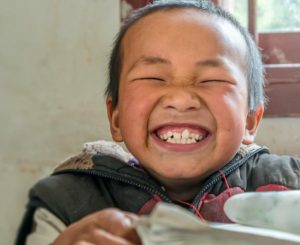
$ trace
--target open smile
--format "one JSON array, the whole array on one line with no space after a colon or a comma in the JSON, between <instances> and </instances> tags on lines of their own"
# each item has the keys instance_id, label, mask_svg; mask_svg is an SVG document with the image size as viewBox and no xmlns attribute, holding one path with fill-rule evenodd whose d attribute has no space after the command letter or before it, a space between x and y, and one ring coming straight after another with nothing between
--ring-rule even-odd
<instances>
[{"instance_id":1,"label":"open smile","mask_svg":"<svg viewBox=\"0 0 300 245\"><path fill-rule=\"evenodd\" d=\"M175 145L179 146L179 145L183 146L190 145L197 145L206 139L207 139L210 134L208 130L198 126L189 125L185 125L179 124L181 125L164 125L153 131L153 134L157 141L162 141L160 142L164 145Z\"/></svg>"}]
</instances>

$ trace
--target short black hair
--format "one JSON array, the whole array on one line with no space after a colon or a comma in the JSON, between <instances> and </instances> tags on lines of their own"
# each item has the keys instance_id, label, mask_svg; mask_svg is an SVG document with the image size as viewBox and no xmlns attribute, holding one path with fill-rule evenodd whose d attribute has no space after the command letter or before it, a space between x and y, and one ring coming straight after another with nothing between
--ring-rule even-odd
<instances>
[{"instance_id":1,"label":"short black hair","mask_svg":"<svg viewBox=\"0 0 300 245\"><path fill-rule=\"evenodd\" d=\"M247 76L248 98L248 110L253 113L259 106L264 105L266 101L264 91L265 82L264 75L264 68L259 50L248 31L228 12L215 5L211 1L205 0L157 0L141 8L133 11L125 21L116 37L109 61L109 80L105 92L106 96L110 96L112 99L112 105L115 109L118 103L119 83L122 66L122 52L121 47L122 41L129 28L140 19L156 11L186 8L192 8L211 15L217 16L231 23L242 35L248 48L247 53Z\"/></svg>"}]
</instances>

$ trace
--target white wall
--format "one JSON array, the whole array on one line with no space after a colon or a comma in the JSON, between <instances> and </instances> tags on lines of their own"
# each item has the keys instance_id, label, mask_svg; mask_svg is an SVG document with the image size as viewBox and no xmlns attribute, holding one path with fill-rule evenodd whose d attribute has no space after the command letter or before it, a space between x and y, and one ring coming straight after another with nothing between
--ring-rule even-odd
<instances>
[{"instance_id":1,"label":"white wall","mask_svg":"<svg viewBox=\"0 0 300 245\"><path fill-rule=\"evenodd\" d=\"M268 146L272 153L299 156L300 158L300 118L265 118L260 126L256 140L257 144Z\"/></svg>"},{"instance_id":2,"label":"white wall","mask_svg":"<svg viewBox=\"0 0 300 245\"><path fill-rule=\"evenodd\" d=\"M0 206L0 244L13 244L14 236L16 228L24 211L25 201L29 187L39 178L49 173L54 166L69 155L77 153L84 142L101 138L110 139L104 107L103 90L106 79L106 66L111 45L113 38L119 27L119 0L112 0L0 0L0 136L0 193L1 197Z\"/></svg>"},{"instance_id":3,"label":"white wall","mask_svg":"<svg viewBox=\"0 0 300 245\"><path fill-rule=\"evenodd\" d=\"M40 178L49 173L54 166L68 156L78 152L84 142L100 139L110 139L104 106L103 93L104 84L106 80L106 66L111 43L119 25L119 9L118 0L30 0L23 1L15 0L0 0L0 146L0 244L13 244L14 235L25 207L25 201L29 187ZM262 124L258 138L258 143L271 146L272 151L284 154L300 154L300 119L267 119Z\"/></svg>"}]
</instances>

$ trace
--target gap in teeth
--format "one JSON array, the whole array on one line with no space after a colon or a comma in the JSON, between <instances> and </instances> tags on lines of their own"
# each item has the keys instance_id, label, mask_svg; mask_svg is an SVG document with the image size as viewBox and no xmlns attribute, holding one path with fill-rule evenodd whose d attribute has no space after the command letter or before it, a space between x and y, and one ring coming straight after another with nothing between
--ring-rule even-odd
<instances>
[{"instance_id":1,"label":"gap in teeth","mask_svg":"<svg viewBox=\"0 0 300 245\"><path fill-rule=\"evenodd\" d=\"M181 132L183 133L173 132L170 131L162 135L159 135L160 139L161 139L169 143L178 144L191 144L196 143L200 141L204 138L204 135L197 134L193 133L190 133L188 129L186 129Z\"/></svg>"}]
</instances>

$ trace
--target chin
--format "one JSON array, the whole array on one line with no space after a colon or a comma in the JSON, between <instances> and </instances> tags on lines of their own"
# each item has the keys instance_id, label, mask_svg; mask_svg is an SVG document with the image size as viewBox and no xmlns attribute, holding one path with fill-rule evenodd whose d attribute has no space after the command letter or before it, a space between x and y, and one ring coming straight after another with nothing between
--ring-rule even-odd
<instances>
[{"instance_id":1,"label":"chin","mask_svg":"<svg viewBox=\"0 0 300 245\"><path fill-rule=\"evenodd\" d=\"M165 168L161 169L163 168L154 169L154 171L149 171L154 174L153 175L158 177L159 179L183 181L191 180L196 179L203 179L203 176L207 176L206 171L191 171L191 170L187 165L186 168L184 170L175 166L173 167Z\"/></svg>"}]
</instances>

